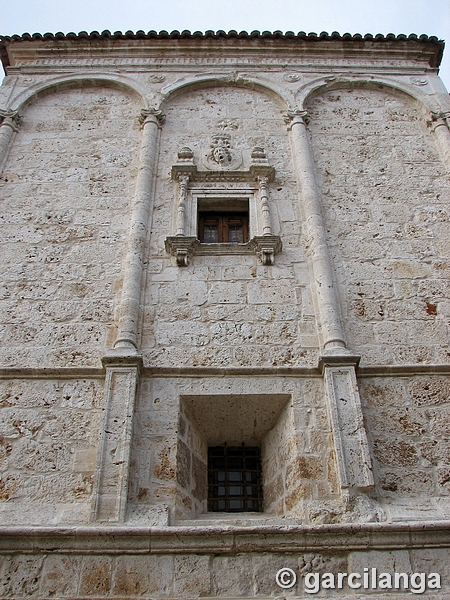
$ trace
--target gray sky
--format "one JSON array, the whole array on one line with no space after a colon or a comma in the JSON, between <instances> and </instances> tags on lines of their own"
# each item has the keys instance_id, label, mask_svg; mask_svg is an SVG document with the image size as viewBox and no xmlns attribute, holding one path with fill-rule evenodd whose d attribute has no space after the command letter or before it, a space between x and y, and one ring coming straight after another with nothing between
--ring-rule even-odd
<instances>
[{"instance_id":1,"label":"gray sky","mask_svg":"<svg viewBox=\"0 0 450 600\"><path fill-rule=\"evenodd\" d=\"M364 33L425 34L448 40L440 75L450 91L450 0L195 0L66 0L3 0L0 10L0 34L7 35L29 33L94 31L161 30L229 30L234 29L238 31L269 30L317 32Z\"/></svg>"}]
</instances>

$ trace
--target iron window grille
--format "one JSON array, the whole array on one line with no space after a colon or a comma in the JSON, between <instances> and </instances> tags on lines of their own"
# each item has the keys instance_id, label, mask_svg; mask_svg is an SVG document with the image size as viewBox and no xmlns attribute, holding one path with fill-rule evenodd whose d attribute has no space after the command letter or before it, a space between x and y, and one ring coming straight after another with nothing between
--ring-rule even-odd
<instances>
[{"instance_id":1,"label":"iron window grille","mask_svg":"<svg viewBox=\"0 0 450 600\"><path fill-rule=\"evenodd\" d=\"M208 512L262 512L262 479L260 447L246 447L244 444L240 447L217 446L208 448Z\"/></svg>"}]
</instances>

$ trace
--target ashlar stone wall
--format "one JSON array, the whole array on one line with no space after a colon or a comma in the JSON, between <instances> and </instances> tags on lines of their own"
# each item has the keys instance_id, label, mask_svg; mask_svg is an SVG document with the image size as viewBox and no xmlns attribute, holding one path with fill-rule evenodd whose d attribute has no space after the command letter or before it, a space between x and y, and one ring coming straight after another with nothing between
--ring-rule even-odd
<instances>
[{"instance_id":1,"label":"ashlar stone wall","mask_svg":"<svg viewBox=\"0 0 450 600\"><path fill-rule=\"evenodd\" d=\"M412 364L448 364L450 355L448 343L448 316L450 237L449 219L450 181L436 144L429 117L419 105L405 95L381 89L343 88L320 94L309 102L311 140L323 202L323 207L340 295L346 332L351 350L362 357L361 365Z\"/></svg>"},{"instance_id":2,"label":"ashlar stone wall","mask_svg":"<svg viewBox=\"0 0 450 600\"><path fill-rule=\"evenodd\" d=\"M153 366L307 366L317 364L318 344L310 290L309 270L300 242L302 227L302 209L298 201L287 129L283 119L285 107L274 97L260 91L236 87L219 87L187 91L170 100L165 108L166 120L161 135L145 302L144 324L142 343L145 360ZM184 147L192 148L198 162L204 151L209 149L212 133L225 132L230 133L232 146L243 154L243 169L248 169L251 151L256 145L266 150L269 162L276 170L275 181L269 185L273 232L282 238L283 253L277 256L273 267L262 267L255 255L196 255L188 267L180 269L164 249L164 238L175 234L178 187L170 176L172 165L177 162L177 152ZM225 172L223 182L206 183L206 187L219 195L221 190L234 190L239 197L239 185L227 180Z\"/></svg>"},{"instance_id":3,"label":"ashlar stone wall","mask_svg":"<svg viewBox=\"0 0 450 600\"><path fill-rule=\"evenodd\" d=\"M103 379L72 379L60 380L22 379L0 380L0 523L9 525L25 523L39 525L63 522L68 523L88 522L89 517L93 478L97 449L103 391Z\"/></svg>"},{"instance_id":4,"label":"ashlar stone wall","mask_svg":"<svg viewBox=\"0 0 450 600\"><path fill-rule=\"evenodd\" d=\"M436 375L418 375L398 377L368 377L361 380L361 397L373 454L377 496L388 509L390 518L395 521L407 518L431 520L438 516L445 519L450 507L450 450L448 442L450 434L450 383L448 378Z\"/></svg>"},{"instance_id":5,"label":"ashlar stone wall","mask_svg":"<svg viewBox=\"0 0 450 600\"><path fill-rule=\"evenodd\" d=\"M139 99L120 90L101 86L56 90L34 100L21 111L22 121L11 148L5 169L0 180L1 224L1 273L0 319L5 325L2 331L0 361L1 366L41 367L97 366L106 348L111 346L115 338L114 311L121 292L121 268L129 219L129 204L133 194L139 143Z\"/></svg>"}]
</instances>

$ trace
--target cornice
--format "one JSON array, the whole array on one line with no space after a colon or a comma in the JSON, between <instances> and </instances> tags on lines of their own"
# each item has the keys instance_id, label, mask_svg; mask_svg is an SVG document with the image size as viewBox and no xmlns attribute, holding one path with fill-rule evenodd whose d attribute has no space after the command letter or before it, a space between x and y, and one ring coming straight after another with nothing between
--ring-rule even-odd
<instances>
[{"instance_id":1,"label":"cornice","mask_svg":"<svg viewBox=\"0 0 450 600\"><path fill-rule=\"evenodd\" d=\"M38 553L59 553L78 554L82 553L111 554L170 554L201 553L230 554L244 552L277 552L290 553L323 551L345 553L350 551L389 550L436 548L450 548L450 521L411 523L345 524L310 526L304 526L281 523L277 525L226 526L202 525L200 520L198 525L158 527L104 526L100 525L86 526L35 527L31 526L0 526L0 553L6 554L15 553L33 554Z\"/></svg>"},{"instance_id":2,"label":"cornice","mask_svg":"<svg viewBox=\"0 0 450 600\"><path fill-rule=\"evenodd\" d=\"M233 366L227 367L179 367L149 366L144 359L144 365L142 369L142 377L231 377L240 376L247 377L252 376L259 377L272 376L285 377L322 377L319 367L295 366L276 367L272 366L256 367L258 366L246 367ZM88 367L20 368L4 367L0 369L0 379L51 379L104 378L105 374L104 368ZM423 376L427 375L434 376L450 376L450 365L443 364L439 365L420 365L366 365L357 367L358 377ZM109 364L115 361L107 358L104 365Z\"/></svg>"},{"instance_id":3,"label":"cornice","mask_svg":"<svg viewBox=\"0 0 450 600\"><path fill-rule=\"evenodd\" d=\"M445 43L434 36L401 35L339 34L294 32L223 32L164 32L107 32L95 32L89 33L25 34L9 36L0 36L0 52L4 68L25 64L39 64L43 67L43 62L49 62L49 67L71 59L87 61L121 60L125 61L148 58L163 53L170 55L171 50L182 61L183 57L197 57L204 61L208 61L208 53L214 54L218 49L227 55L240 54L252 55L256 53L264 60L261 54L300 56L325 55L336 58L344 51L347 60L369 54L379 60L396 58L416 64L421 63L437 69L441 61Z\"/></svg>"}]
</instances>

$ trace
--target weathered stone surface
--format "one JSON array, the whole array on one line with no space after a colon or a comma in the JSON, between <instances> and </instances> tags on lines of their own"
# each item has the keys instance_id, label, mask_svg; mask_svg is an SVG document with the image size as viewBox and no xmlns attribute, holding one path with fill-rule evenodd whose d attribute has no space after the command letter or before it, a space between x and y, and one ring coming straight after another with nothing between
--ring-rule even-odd
<instances>
[{"instance_id":1,"label":"weathered stone surface","mask_svg":"<svg viewBox=\"0 0 450 600\"><path fill-rule=\"evenodd\" d=\"M397 353L397 363L422 362L433 363L439 345L447 345L446 330L439 304L446 298L442 296L441 274L436 279L430 261L435 252L432 240L449 236L439 226L449 220L445 200L439 194L431 200L427 185L421 177L425 174L448 194L448 182L441 168L428 168L439 163L436 143L421 125L419 111L403 96L392 96L383 91L342 89L325 93L310 102L312 145L318 171L336 272L340 283L342 295L349 299L345 320L354 347L368 365L375 359L378 364L390 362L390 354L374 354L370 346L386 344L409 346ZM374 340L363 340L357 325L361 321L371 324L375 335ZM409 284L416 285L415 298L408 294ZM427 321L432 321L430 335L426 335ZM404 197L412 198L411 203L404 203Z\"/></svg>"},{"instance_id":2,"label":"weathered stone surface","mask_svg":"<svg viewBox=\"0 0 450 600\"><path fill-rule=\"evenodd\" d=\"M0 524L9 541L0 562L1 598L231 598L304 597L304 575L356 571L371 567L391 571L438 570L447 578L450 481L449 285L450 275L450 161L449 100L435 73L442 45L432 40L376 40L376 53L371 40L303 40L232 37L137 39L121 38L0 40L11 66L0 90L0 217L2 262L0 268ZM262 514L208 514L208 445L257 446L261 448ZM232 213L238 206L248 216L249 244L199 244L199 212ZM292 568L299 578L291 590L282 590L274 580L278 569ZM403 593L382 593L382 598L407 598ZM346 586L336 597L354 597ZM439 598L450 594L447 581Z\"/></svg>"},{"instance_id":3,"label":"weathered stone surface","mask_svg":"<svg viewBox=\"0 0 450 600\"><path fill-rule=\"evenodd\" d=\"M67 503L72 506L72 521L80 517L91 501L92 486L98 435L100 412L99 408L103 382L95 379L66 380L39 380L15 379L0 382L2 398L0 410L2 424L0 428L0 471L2 503L0 513L2 522L19 522L45 523L51 513L51 520L57 518L58 512L65 512Z\"/></svg>"}]
</instances>

